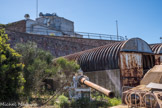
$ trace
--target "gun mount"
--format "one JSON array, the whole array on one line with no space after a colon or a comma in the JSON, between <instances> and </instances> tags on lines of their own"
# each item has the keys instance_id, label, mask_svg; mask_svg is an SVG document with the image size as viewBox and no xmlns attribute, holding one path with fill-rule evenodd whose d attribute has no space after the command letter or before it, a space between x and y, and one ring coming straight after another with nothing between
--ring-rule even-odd
<instances>
[{"instance_id":1,"label":"gun mount","mask_svg":"<svg viewBox=\"0 0 162 108\"><path fill-rule=\"evenodd\" d=\"M69 86L69 97L72 99L79 100L77 99L84 98L88 98L90 99L91 88L92 88L102 93L111 98L115 97L114 96L114 92L111 91L106 89L107 88L104 88L100 86L89 81L89 78L86 76L80 75L76 75L74 76L73 77L73 85L72 83L70 88Z\"/></svg>"}]
</instances>

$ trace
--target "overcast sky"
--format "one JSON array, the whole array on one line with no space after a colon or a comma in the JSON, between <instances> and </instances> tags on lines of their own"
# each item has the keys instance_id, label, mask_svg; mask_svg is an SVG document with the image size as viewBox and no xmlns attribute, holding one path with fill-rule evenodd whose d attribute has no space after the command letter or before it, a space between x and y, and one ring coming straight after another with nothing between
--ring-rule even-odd
<instances>
[{"instance_id":1,"label":"overcast sky","mask_svg":"<svg viewBox=\"0 0 162 108\"><path fill-rule=\"evenodd\" d=\"M129 38L137 37L141 38L147 42L150 43L156 43L160 42L160 37L162 37L162 0L38 0L39 2L39 12L48 13L57 13L57 15L63 17L72 21L74 21L75 29L75 31L96 33L109 34L116 35L116 26L115 21L118 20L119 30L119 35L123 36L127 36ZM0 23L4 24L13 22L24 19L24 14L28 13L29 14L31 19L35 19L36 17L36 0L1 0L0 8Z\"/></svg>"}]
</instances>

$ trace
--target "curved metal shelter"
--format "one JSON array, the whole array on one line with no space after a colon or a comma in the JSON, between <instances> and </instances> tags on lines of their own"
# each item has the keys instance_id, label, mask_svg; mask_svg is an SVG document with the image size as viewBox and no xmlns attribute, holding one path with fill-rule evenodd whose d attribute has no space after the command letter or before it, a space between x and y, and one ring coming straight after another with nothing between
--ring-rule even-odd
<instances>
[{"instance_id":1,"label":"curved metal shelter","mask_svg":"<svg viewBox=\"0 0 162 108\"><path fill-rule=\"evenodd\" d=\"M88 50L87 50L77 53L66 56L64 57L70 60L76 60L81 67L81 69L85 72L95 71L104 70L115 69L119 69L119 62L120 52L129 52L146 53L153 53L150 47L146 42L139 38L133 38L126 41L118 42L111 44L109 44L99 47Z\"/></svg>"},{"instance_id":2,"label":"curved metal shelter","mask_svg":"<svg viewBox=\"0 0 162 108\"><path fill-rule=\"evenodd\" d=\"M155 63L156 65L160 65L162 62L162 44L161 43L159 44L151 44L150 47L151 47L154 54L155 59Z\"/></svg>"},{"instance_id":3,"label":"curved metal shelter","mask_svg":"<svg viewBox=\"0 0 162 108\"><path fill-rule=\"evenodd\" d=\"M143 76L149 69L153 67L155 63L154 54L152 51L151 47L143 40L139 38L133 38L126 41L123 41L105 45L103 46L87 50L73 54L65 56L64 57L64 58L77 61L84 73L86 75L90 78L92 82L93 82L109 89L116 92L117 93L121 93L122 89L120 89L124 86L131 86L133 87L139 85L141 80Z\"/></svg>"},{"instance_id":4,"label":"curved metal shelter","mask_svg":"<svg viewBox=\"0 0 162 108\"><path fill-rule=\"evenodd\" d=\"M162 44L161 43L159 44L151 44L150 46L154 54L162 54Z\"/></svg>"}]
</instances>

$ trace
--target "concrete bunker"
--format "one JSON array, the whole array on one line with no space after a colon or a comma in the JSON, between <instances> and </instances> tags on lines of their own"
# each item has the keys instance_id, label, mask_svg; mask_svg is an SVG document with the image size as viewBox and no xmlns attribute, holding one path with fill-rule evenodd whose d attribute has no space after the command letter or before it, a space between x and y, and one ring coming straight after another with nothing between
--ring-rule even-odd
<instances>
[{"instance_id":1,"label":"concrete bunker","mask_svg":"<svg viewBox=\"0 0 162 108\"><path fill-rule=\"evenodd\" d=\"M122 91L122 87L126 86L130 86L133 87L139 85L141 80L143 76L147 71L149 69L153 67L155 63L154 56L152 50L148 44L146 42L139 38L133 38L126 41L118 42L112 44L108 44L103 46L80 52L66 56L63 56L67 59L72 60L76 60L81 67L85 75L86 75L90 78L90 82L91 81L115 92L117 96L120 96Z\"/></svg>"}]
</instances>

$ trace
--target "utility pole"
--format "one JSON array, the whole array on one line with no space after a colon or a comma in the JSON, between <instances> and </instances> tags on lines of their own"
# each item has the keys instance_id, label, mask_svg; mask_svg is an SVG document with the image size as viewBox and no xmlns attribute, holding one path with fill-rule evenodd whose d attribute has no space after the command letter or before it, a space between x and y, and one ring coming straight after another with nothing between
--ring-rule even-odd
<instances>
[{"instance_id":1,"label":"utility pole","mask_svg":"<svg viewBox=\"0 0 162 108\"><path fill-rule=\"evenodd\" d=\"M36 0L36 18L38 18L38 0Z\"/></svg>"},{"instance_id":2,"label":"utility pole","mask_svg":"<svg viewBox=\"0 0 162 108\"><path fill-rule=\"evenodd\" d=\"M116 19L116 24L117 36L117 41L119 39L118 34L118 21Z\"/></svg>"}]
</instances>

